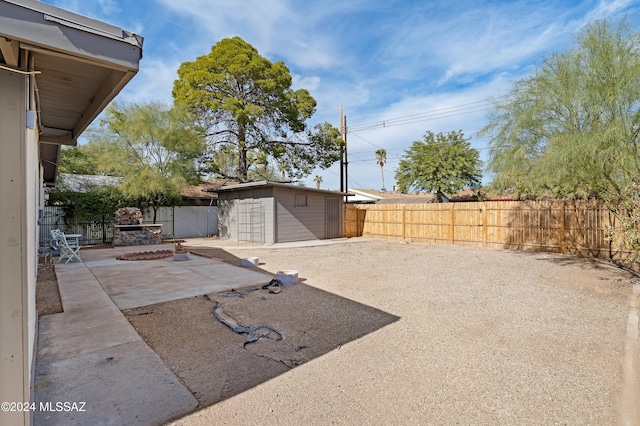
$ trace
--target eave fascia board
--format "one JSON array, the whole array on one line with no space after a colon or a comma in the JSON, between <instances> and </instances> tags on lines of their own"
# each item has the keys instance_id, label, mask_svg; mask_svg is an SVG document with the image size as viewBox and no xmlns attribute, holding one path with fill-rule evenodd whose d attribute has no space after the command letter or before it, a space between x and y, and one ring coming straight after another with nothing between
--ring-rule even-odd
<instances>
[{"instance_id":1,"label":"eave fascia board","mask_svg":"<svg viewBox=\"0 0 640 426\"><path fill-rule=\"evenodd\" d=\"M13 1L1 0L0 5L0 36L25 43L34 47L81 58L91 59L102 63L137 71L142 54L143 37L131 33L103 23L109 31L95 30L100 22L55 7L31 0ZM84 22L90 22L92 25L85 25ZM50 11L45 13L44 8ZM119 32L121 36L115 36Z\"/></svg>"},{"instance_id":2,"label":"eave fascia board","mask_svg":"<svg viewBox=\"0 0 640 426\"><path fill-rule=\"evenodd\" d=\"M73 130L73 139L77 138L99 115L107 106L120 92L133 77L135 76L136 72L130 71L124 73L117 71L112 71L96 93L90 105L85 110L83 115L77 123Z\"/></svg>"}]
</instances>

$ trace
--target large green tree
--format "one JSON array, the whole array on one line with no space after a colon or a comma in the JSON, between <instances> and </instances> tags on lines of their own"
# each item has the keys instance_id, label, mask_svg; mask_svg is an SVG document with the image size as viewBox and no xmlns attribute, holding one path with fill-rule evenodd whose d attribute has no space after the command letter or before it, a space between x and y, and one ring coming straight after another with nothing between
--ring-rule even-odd
<instances>
[{"instance_id":1,"label":"large green tree","mask_svg":"<svg viewBox=\"0 0 640 426\"><path fill-rule=\"evenodd\" d=\"M631 30L624 21L615 26L610 21L597 21L577 36L577 46L565 52L552 55L531 75L515 83L507 97L498 102L484 133L491 137L488 167L496 186L530 195L538 195L551 189L557 196L583 197L593 195L603 199L617 199L626 186L640 176L638 157L638 133L640 129L640 39L638 33Z\"/></svg>"},{"instance_id":2,"label":"large green tree","mask_svg":"<svg viewBox=\"0 0 640 426\"><path fill-rule=\"evenodd\" d=\"M90 134L93 154L99 159L97 172L120 176L123 180L120 187L125 196L138 201L140 206L153 208L155 222L158 208L165 205L170 205L179 200L182 189L189 183L198 183L199 177L196 167L196 159L202 155L205 147L205 141L203 133L187 112L177 107L171 108L161 103L129 104L120 104L116 103L109 106L98 128L93 128Z\"/></svg>"},{"instance_id":3,"label":"large green tree","mask_svg":"<svg viewBox=\"0 0 640 426\"><path fill-rule=\"evenodd\" d=\"M509 188L520 193L537 195L550 190L558 197L595 197L603 200L624 225L627 241L636 252L640 251L640 229L638 194L640 179L639 147L640 117L640 34L632 29L625 20L614 22L604 20L593 23L577 36L577 43L574 48L551 56L531 75L515 83L507 98L499 102L484 133L491 137L489 169L494 174L494 184L501 188Z\"/></svg>"},{"instance_id":4,"label":"large green tree","mask_svg":"<svg viewBox=\"0 0 640 426\"><path fill-rule=\"evenodd\" d=\"M250 178L250 169L272 162L291 177L298 178L309 174L315 167L326 168L339 159L341 138L338 130L324 122L309 129L306 122L315 111L316 102L306 89L293 90L291 73L282 61L272 62L260 55L255 48L237 36L222 40L213 46L210 53L191 62L185 62L178 68L178 80L174 81L173 95L177 105L186 105L206 129L210 147L207 159L212 171L225 177L246 181ZM231 146L236 159L232 161L221 160L219 152L229 153ZM229 165L234 165L235 176L229 176Z\"/></svg>"},{"instance_id":5,"label":"large green tree","mask_svg":"<svg viewBox=\"0 0 640 426\"><path fill-rule=\"evenodd\" d=\"M427 131L422 140L413 142L412 146L406 151L394 175L400 192L413 192L426 191L435 193L437 200L441 202L445 194L453 195L465 187L475 187L480 183L482 163L479 158L479 152L472 147L461 131L453 131L446 134Z\"/></svg>"}]
</instances>

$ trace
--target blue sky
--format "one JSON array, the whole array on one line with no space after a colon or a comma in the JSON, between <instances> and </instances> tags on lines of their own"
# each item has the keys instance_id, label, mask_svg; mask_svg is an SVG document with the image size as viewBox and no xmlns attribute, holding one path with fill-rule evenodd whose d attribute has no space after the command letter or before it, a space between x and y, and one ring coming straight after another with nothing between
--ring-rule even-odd
<instances>
[{"instance_id":1,"label":"blue sky","mask_svg":"<svg viewBox=\"0 0 640 426\"><path fill-rule=\"evenodd\" d=\"M375 161L375 151L381 147L387 151L388 161L384 169L386 188L392 189L398 160L413 141L420 140L427 130L437 133L461 129L485 160L488 142L475 134L486 124L489 111L488 99L505 94L513 82L533 71L547 56L574 46L574 36L593 20L625 16L636 27L640 5L633 0L588 1L406 0L333 0L313 1L291 0L46 0L51 4L119 26L144 37L143 56L138 74L117 98L126 102L172 101L171 90L179 65L208 53L214 44L226 37L240 36L271 61L282 60L288 66L294 79L294 88L307 88L319 104L310 124L327 121L338 127L341 104L348 123L349 188L381 188L381 172ZM315 174L323 177L322 188L339 189L339 166L326 170L316 170L305 182L312 187Z\"/></svg>"}]
</instances>

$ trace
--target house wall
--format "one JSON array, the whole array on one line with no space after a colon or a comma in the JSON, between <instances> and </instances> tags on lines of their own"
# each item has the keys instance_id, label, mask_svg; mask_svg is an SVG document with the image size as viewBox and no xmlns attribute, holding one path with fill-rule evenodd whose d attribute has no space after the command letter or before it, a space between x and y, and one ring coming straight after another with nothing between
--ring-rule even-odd
<instances>
[{"instance_id":1,"label":"house wall","mask_svg":"<svg viewBox=\"0 0 640 426\"><path fill-rule=\"evenodd\" d=\"M0 192L2 199L0 206L0 379L0 401L31 402L31 384L37 322L35 306L35 289L37 274L37 213L40 190L37 137L34 130L26 130L26 116L28 88L26 76L8 71L0 70L0 171ZM30 424L30 412L2 412L2 419L9 424Z\"/></svg>"}]
</instances>

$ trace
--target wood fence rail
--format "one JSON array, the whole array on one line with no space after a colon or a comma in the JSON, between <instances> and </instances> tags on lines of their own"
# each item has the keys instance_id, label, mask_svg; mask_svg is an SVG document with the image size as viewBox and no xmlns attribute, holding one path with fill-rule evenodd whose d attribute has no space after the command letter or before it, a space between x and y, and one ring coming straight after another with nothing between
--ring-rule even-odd
<instances>
[{"instance_id":1,"label":"wood fence rail","mask_svg":"<svg viewBox=\"0 0 640 426\"><path fill-rule=\"evenodd\" d=\"M554 200L550 201L518 201L429 204L401 204L345 205L343 235L348 237L361 236L419 241L440 244L447 244L555 252L618 260L624 260L630 253L624 249L621 223L601 202L587 201Z\"/></svg>"}]
</instances>

